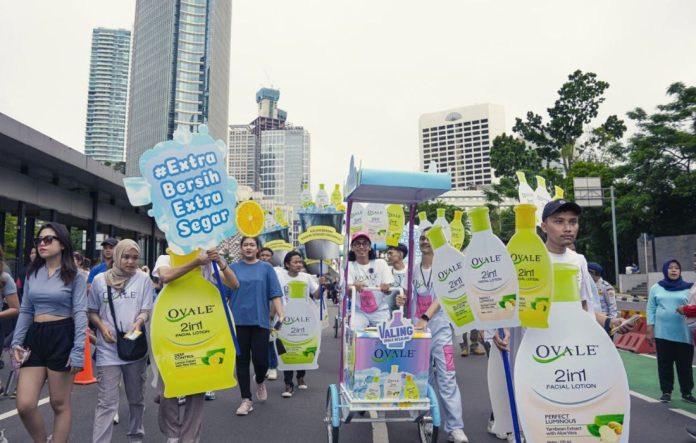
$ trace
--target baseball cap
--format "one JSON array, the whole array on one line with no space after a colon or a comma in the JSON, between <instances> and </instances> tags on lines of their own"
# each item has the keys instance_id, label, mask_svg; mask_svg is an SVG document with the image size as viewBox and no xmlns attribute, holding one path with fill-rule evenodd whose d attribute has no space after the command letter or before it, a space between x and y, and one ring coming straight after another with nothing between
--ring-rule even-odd
<instances>
[{"instance_id":1,"label":"baseball cap","mask_svg":"<svg viewBox=\"0 0 696 443\"><path fill-rule=\"evenodd\" d=\"M394 249L402 252L403 256L403 258L406 258L408 254L408 249L404 244L400 243L398 243L398 245L388 247L388 250Z\"/></svg>"},{"instance_id":2,"label":"baseball cap","mask_svg":"<svg viewBox=\"0 0 696 443\"><path fill-rule=\"evenodd\" d=\"M603 269L601 265L595 262L590 262L587 264L589 272L590 271L593 271L599 275L601 276L603 273Z\"/></svg>"},{"instance_id":3,"label":"baseball cap","mask_svg":"<svg viewBox=\"0 0 696 443\"><path fill-rule=\"evenodd\" d=\"M101 242L101 246L109 245L113 247L114 247L118 244L118 240L116 238L110 237Z\"/></svg>"},{"instance_id":4,"label":"baseball cap","mask_svg":"<svg viewBox=\"0 0 696 443\"><path fill-rule=\"evenodd\" d=\"M371 242L371 240L368 233L365 231L358 231L354 233L353 233L351 237L351 244L358 238L363 237L367 239L367 240Z\"/></svg>"},{"instance_id":5,"label":"baseball cap","mask_svg":"<svg viewBox=\"0 0 696 443\"><path fill-rule=\"evenodd\" d=\"M580 206L574 202L562 199L554 200L547 203L544 208L542 214L542 221L544 221L550 216L556 213L568 211L573 212L577 215L580 215L582 211Z\"/></svg>"}]
</instances>

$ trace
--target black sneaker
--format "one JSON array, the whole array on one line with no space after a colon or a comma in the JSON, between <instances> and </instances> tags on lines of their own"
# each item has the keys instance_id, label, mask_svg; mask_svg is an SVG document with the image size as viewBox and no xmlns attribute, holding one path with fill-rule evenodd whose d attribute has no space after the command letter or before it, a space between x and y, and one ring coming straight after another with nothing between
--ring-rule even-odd
<instances>
[{"instance_id":1,"label":"black sneaker","mask_svg":"<svg viewBox=\"0 0 696 443\"><path fill-rule=\"evenodd\" d=\"M663 393L661 397L660 398L660 402L664 403L668 403L671 402L671 394L669 393Z\"/></svg>"},{"instance_id":2,"label":"black sneaker","mask_svg":"<svg viewBox=\"0 0 696 443\"><path fill-rule=\"evenodd\" d=\"M696 440L696 427L687 427L686 429L686 433L694 440Z\"/></svg>"},{"instance_id":3,"label":"black sneaker","mask_svg":"<svg viewBox=\"0 0 696 443\"><path fill-rule=\"evenodd\" d=\"M684 395L682 396L682 400L688 403L695 404L696 404L696 398L691 394L687 394L689 395Z\"/></svg>"}]
</instances>

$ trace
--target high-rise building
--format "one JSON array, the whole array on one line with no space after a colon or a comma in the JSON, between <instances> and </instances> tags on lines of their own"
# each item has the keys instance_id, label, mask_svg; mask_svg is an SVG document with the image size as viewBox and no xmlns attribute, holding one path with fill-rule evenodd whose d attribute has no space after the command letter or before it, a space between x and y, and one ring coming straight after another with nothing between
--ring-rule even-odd
<instances>
[{"instance_id":1,"label":"high-rise building","mask_svg":"<svg viewBox=\"0 0 696 443\"><path fill-rule=\"evenodd\" d=\"M252 190L256 187L258 174L257 173L257 161L256 138L250 125L229 125L229 137L228 144L229 148L228 161L228 175L235 177L240 186L247 186Z\"/></svg>"},{"instance_id":2,"label":"high-rise building","mask_svg":"<svg viewBox=\"0 0 696 443\"><path fill-rule=\"evenodd\" d=\"M490 165L490 150L493 139L504 132L505 126L504 107L492 104L480 104L421 115L419 121L420 165L421 171L425 171L432 160L438 164L438 172L449 172L452 176L452 189L476 189L494 183L494 173Z\"/></svg>"},{"instance_id":3,"label":"high-rise building","mask_svg":"<svg viewBox=\"0 0 696 443\"><path fill-rule=\"evenodd\" d=\"M170 139L178 126L184 125L193 131L197 125L204 123L208 125L210 135L216 139L227 140L231 21L231 0L137 0L133 41L133 60L131 74L126 163L126 175L140 175L138 161L142 153L161 141Z\"/></svg>"},{"instance_id":4,"label":"high-rise building","mask_svg":"<svg viewBox=\"0 0 696 443\"><path fill-rule=\"evenodd\" d=\"M95 28L92 33L92 42L85 132L85 154L99 161L118 162L124 161L124 140L125 134L131 35L130 31L123 29L117 29Z\"/></svg>"},{"instance_id":5,"label":"high-rise building","mask_svg":"<svg viewBox=\"0 0 696 443\"><path fill-rule=\"evenodd\" d=\"M300 197L303 183L309 183L310 177L310 133L302 127L286 127L285 129L273 130L266 130L261 133L261 144L259 170L259 177L263 194L275 200L278 204L292 206L296 212L301 208Z\"/></svg>"}]
</instances>

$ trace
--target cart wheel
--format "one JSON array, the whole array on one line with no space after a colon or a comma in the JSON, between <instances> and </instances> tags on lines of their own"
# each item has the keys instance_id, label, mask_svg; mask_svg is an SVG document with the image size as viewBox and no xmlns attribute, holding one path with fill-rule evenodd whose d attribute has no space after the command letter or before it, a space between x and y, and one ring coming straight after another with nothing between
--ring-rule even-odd
<instances>
[{"instance_id":1,"label":"cart wheel","mask_svg":"<svg viewBox=\"0 0 696 443\"><path fill-rule=\"evenodd\" d=\"M438 427L433 425L431 416L424 416L417 421L419 437L421 443L432 443L437 441L438 433Z\"/></svg>"},{"instance_id":2,"label":"cart wheel","mask_svg":"<svg viewBox=\"0 0 696 443\"><path fill-rule=\"evenodd\" d=\"M340 421L339 410L338 391L335 384L329 386L327 393L325 423L327 430L328 443L338 443Z\"/></svg>"}]
</instances>

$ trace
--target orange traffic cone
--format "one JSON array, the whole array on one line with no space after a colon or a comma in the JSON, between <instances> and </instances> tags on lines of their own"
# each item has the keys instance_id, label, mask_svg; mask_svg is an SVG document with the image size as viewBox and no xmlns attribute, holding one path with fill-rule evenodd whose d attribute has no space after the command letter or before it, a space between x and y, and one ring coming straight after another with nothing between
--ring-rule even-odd
<instances>
[{"instance_id":1,"label":"orange traffic cone","mask_svg":"<svg viewBox=\"0 0 696 443\"><path fill-rule=\"evenodd\" d=\"M90 335L89 329L87 330L85 341L84 367L81 372L77 373L74 379L75 384L85 385L94 383L97 381L93 373L91 352L90 351L90 343L89 339Z\"/></svg>"}]
</instances>

